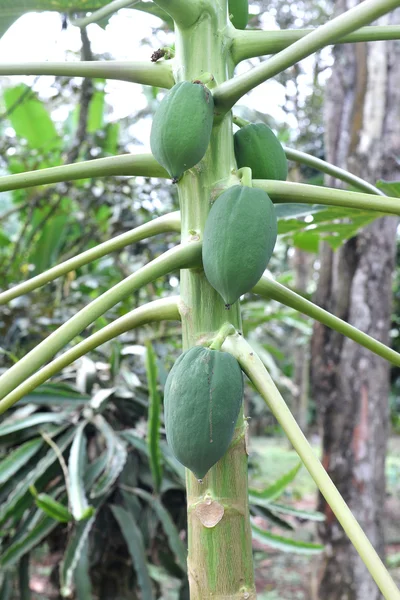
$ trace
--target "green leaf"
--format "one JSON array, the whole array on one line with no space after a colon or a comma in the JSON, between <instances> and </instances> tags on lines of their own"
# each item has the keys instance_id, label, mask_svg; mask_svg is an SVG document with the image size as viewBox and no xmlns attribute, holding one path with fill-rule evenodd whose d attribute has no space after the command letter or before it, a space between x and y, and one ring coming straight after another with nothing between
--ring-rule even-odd
<instances>
[{"instance_id":1,"label":"green leaf","mask_svg":"<svg viewBox=\"0 0 400 600\"><path fill-rule=\"evenodd\" d=\"M73 520L73 516L65 505L58 501L50 495L45 493L41 493L35 497L35 503L46 515L59 522L64 523L69 522Z\"/></svg>"},{"instance_id":2,"label":"green leaf","mask_svg":"<svg viewBox=\"0 0 400 600\"><path fill-rule=\"evenodd\" d=\"M267 519L272 524L281 528L285 530L293 531L295 527L287 521L283 519L270 510L269 507L257 505L258 506L251 505L251 514L258 516L261 516Z\"/></svg>"},{"instance_id":3,"label":"green leaf","mask_svg":"<svg viewBox=\"0 0 400 600\"><path fill-rule=\"evenodd\" d=\"M320 522L325 520L325 516L323 513L316 511L309 511L295 508L291 506L283 505L278 504L271 501L268 505L269 510L275 513L281 513L293 516L302 519L306 519L310 521L316 521Z\"/></svg>"},{"instance_id":4,"label":"green leaf","mask_svg":"<svg viewBox=\"0 0 400 600\"><path fill-rule=\"evenodd\" d=\"M69 476L69 500L74 518L78 521L89 518L93 513L93 507L89 506L86 498L84 482L84 474L87 460L86 451L86 439L83 434L85 428L87 423L83 422L78 427L70 450L68 466Z\"/></svg>"},{"instance_id":5,"label":"green leaf","mask_svg":"<svg viewBox=\"0 0 400 600\"><path fill-rule=\"evenodd\" d=\"M0 566L5 569L11 567L23 556L39 544L42 540L46 538L59 523L50 517L44 516L41 511L37 511L33 520L34 524L34 527L27 530L25 532L19 539L13 542L0 553Z\"/></svg>"},{"instance_id":6,"label":"green leaf","mask_svg":"<svg viewBox=\"0 0 400 600\"><path fill-rule=\"evenodd\" d=\"M46 423L50 423L57 424L61 423L66 420L67 414L65 413L37 413L33 415L21 420L13 422L11 421L4 424L0 426L0 438L24 429L29 429L36 425L40 425Z\"/></svg>"},{"instance_id":7,"label":"green leaf","mask_svg":"<svg viewBox=\"0 0 400 600\"><path fill-rule=\"evenodd\" d=\"M11 600L12 597L13 587L12 573L5 573L2 578L0 585L0 600Z\"/></svg>"},{"instance_id":8,"label":"green leaf","mask_svg":"<svg viewBox=\"0 0 400 600\"><path fill-rule=\"evenodd\" d=\"M127 460L127 453L125 444L101 415L96 415L93 422L99 430L105 439L107 450L107 463L104 471L92 488L90 494L90 498L101 496L109 491L121 472Z\"/></svg>"},{"instance_id":9,"label":"green leaf","mask_svg":"<svg viewBox=\"0 0 400 600\"><path fill-rule=\"evenodd\" d=\"M89 556L88 541L86 541L81 551L80 558L74 573L75 593L77 600L92 600L92 588L90 576L90 569Z\"/></svg>"},{"instance_id":10,"label":"green leaf","mask_svg":"<svg viewBox=\"0 0 400 600\"><path fill-rule=\"evenodd\" d=\"M177 560L177 563L185 573L187 569L187 550L180 537L177 529L169 513L163 505L161 501L147 492L141 489L136 489L135 492L139 497L145 499L151 506L158 517L167 536L170 548L174 554Z\"/></svg>"},{"instance_id":11,"label":"green leaf","mask_svg":"<svg viewBox=\"0 0 400 600\"><path fill-rule=\"evenodd\" d=\"M392 181L378 180L376 184L376 186L380 189L387 195L400 198L400 182L398 181Z\"/></svg>"},{"instance_id":12,"label":"green leaf","mask_svg":"<svg viewBox=\"0 0 400 600\"><path fill-rule=\"evenodd\" d=\"M30 575L29 571L30 563L30 557L28 553L23 556L19 562L18 571L19 595L19 600L31 600L30 581Z\"/></svg>"},{"instance_id":13,"label":"green leaf","mask_svg":"<svg viewBox=\"0 0 400 600\"><path fill-rule=\"evenodd\" d=\"M104 109L105 103L105 93L104 88L105 80L97 79L92 81L96 88L94 92L89 106L87 126L87 133L95 133L103 128ZM102 84L103 89L98 89L98 85Z\"/></svg>"},{"instance_id":14,"label":"green leaf","mask_svg":"<svg viewBox=\"0 0 400 600\"><path fill-rule=\"evenodd\" d=\"M118 147L119 133L120 127L119 123L108 123L105 128L105 137L103 141L100 145L101 145L105 153L112 156L118 153Z\"/></svg>"},{"instance_id":15,"label":"green leaf","mask_svg":"<svg viewBox=\"0 0 400 600\"><path fill-rule=\"evenodd\" d=\"M294 479L302 466L302 462L300 461L293 468L286 473L280 478L266 488L260 491L253 488L249 488L250 504L257 504L257 500L262 500L270 502L282 495L286 488Z\"/></svg>"},{"instance_id":16,"label":"green leaf","mask_svg":"<svg viewBox=\"0 0 400 600\"><path fill-rule=\"evenodd\" d=\"M95 513L89 520L79 522L69 539L60 568L60 581L61 595L64 597L70 597L72 594L72 588L75 571L78 566L90 532L94 524L96 515ZM95 502L96 509L101 506L105 499L104 497Z\"/></svg>"},{"instance_id":17,"label":"green leaf","mask_svg":"<svg viewBox=\"0 0 400 600\"><path fill-rule=\"evenodd\" d=\"M324 551L324 545L298 541L292 539L272 534L260 528L251 521L252 537L262 543L285 552L309 555L319 554Z\"/></svg>"},{"instance_id":18,"label":"green leaf","mask_svg":"<svg viewBox=\"0 0 400 600\"><path fill-rule=\"evenodd\" d=\"M47 221L41 229L40 234L34 246L33 250L27 258L27 262L34 265L33 275L39 274L47 270L57 262L60 252L67 235L68 231L67 225L70 217L65 214L59 214Z\"/></svg>"},{"instance_id":19,"label":"green leaf","mask_svg":"<svg viewBox=\"0 0 400 600\"><path fill-rule=\"evenodd\" d=\"M48 470L58 458L53 448L50 448L48 452L40 459L35 468L31 470L24 479L24 480L18 483L12 491L5 502L0 507L0 524L4 523L8 517L12 514L18 503L28 491L30 486L35 484L38 478ZM74 429L70 427L56 442L61 453L67 448L73 439Z\"/></svg>"},{"instance_id":20,"label":"green leaf","mask_svg":"<svg viewBox=\"0 0 400 600\"><path fill-rule=\"evenodd\" d=\"M4 94L4 99L8 118L18 136L26 139L30 147L41 150L60 149L62 146L62 141L58 135L54 124L47 110L44 105L38 98L36 94L26 85L21 83L17 86L5 89Z\"/></svg>"},{"instance_id":21,"label":"green leaf","mask_svg":"<svg viewBox=\"0 0 400 600\"><path fill-rule=\"evenodd\" d=\"M276 215L278 219L290 219L302 217L321 211L326 210L326 205L314 205L294 203L280 203L275 205Z\"/></svg>"},{"instance_id":22,"label":"green leaf","mask_svg":"<svg viewBox=\"0 0 400 600\"><path fill-rule=\"evenodd\" d=\"M111 509L124 537L131 556L132 562L137 575L138 582L142 597L148 600L153 600L154 598L152 586L146 560L146 555L142 535L132 515L120 506L112 505Z\"/></svg>"},{"instance_id":23,"label":"green leaf","mask_svg":"<svg viewBox=\"0 0 400 600\"><path fill-rule=\"evenodd\" d=\"M79 407L87 404L91 397L76 390L75 388L68 384L57 382L59 383L47 383L40 386L35 390L25 396L19 401L21 404L26 403L33 403L42 405L67 407L68 406Z\"/></svg>"},{"instance_id":24,"label":"green leaf","mask_svg":"<svg viewBox=\"0 0 400 600\"><path fill-rule=\"evenodd\" d=\"M158 493L160 489L162 478L162 462L159 442L160 440L160 418L161 404L160 395L157 388L157 369L156 356L153 347L149 341L146 345L147 350L146 355L146 369L149 392L149 407L148 430L147 443L148 443L151 471L153 479L154 492Z\"/></svg>"},{"instance_id":25,"label":"green leaf","mask_svg":"<svg viewBox=\"0 0 400 600\"><path fill-rule=\"evenodd\" d=\"M22 467L30 460L43 445L43 438L35 438L21 445L15 450L9 453L0 463L0 486L8 480Z\"/></svg>"}]
</instances>

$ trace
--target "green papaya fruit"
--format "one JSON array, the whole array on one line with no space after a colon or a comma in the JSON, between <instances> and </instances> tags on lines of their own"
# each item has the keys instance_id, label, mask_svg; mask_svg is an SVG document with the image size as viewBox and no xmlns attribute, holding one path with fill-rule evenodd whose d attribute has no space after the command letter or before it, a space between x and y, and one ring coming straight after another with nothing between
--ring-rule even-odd
<instances>
[{"instance_id":1,"label":"green papaya fruit","mask_svg":"<svg viewBox=\"0 0 400 600\"><path fill-rule=\"evenodd\" d=\"M228 8L230 17L232 23L236 29L245 29L248 23L248 0L229 0Z\"/></svg>"},{"instance_id":2,"label":"green papaya fruit","mask_svg":"<svg viewBox=\"0 0 400 600\"><path fill-rule=\"evenodd\" d=\"M164 398L164 410L167 441L174 455L183 465L191 470L198 479L202 479L208 471L226 452L232 440L243 399L243 377L239 363L231 354L198 346L195 346L185 352L177 359L166 380Z\"/></svg>"},{"instance_id":3,"label":"green papaya fruit","mask_svg":"<svg viewBox=\"0 0 400 600\"><path fill-rule=\"evenodd\" d=\"M277 236L277 219L274 206L267 193L259 189L238 185L229 188L220 195L211 207L204 229L202 255L204 271L209 282L222 297L228 307L237 301L241 295L251 290L262 275L272 255Z\"/></svg>"},{"instance_id":4,"label":"green papaya fruit","mask_svg":"<svg viewBox=\"0 0 400 600\"><path fill-rule=\"evenodd\" d=\"M209 89L201 83L193 83L185 81L175 85L170 89L161 102L154 116L151 130L150 141L151 149L155 158L168 172L175 182L188 169L197 164L205 155L210 139L213 122L214 110L214 103L212 94Z\"/></svg>"},{"instance_id":5,"label":"green papaya fruit","mask_svg":"<svg viewBox=\"0 0 400 600\"><path fill-rule=\"evenodd\" d=\"M246 125L236 132L234 136L234 149L238 168L249 167L252 169L252 175L253 179L263 179L286 180L288 173L288 167L285 153L278 139L270 128L263 123Z\"/></svg>"}]
</instances>

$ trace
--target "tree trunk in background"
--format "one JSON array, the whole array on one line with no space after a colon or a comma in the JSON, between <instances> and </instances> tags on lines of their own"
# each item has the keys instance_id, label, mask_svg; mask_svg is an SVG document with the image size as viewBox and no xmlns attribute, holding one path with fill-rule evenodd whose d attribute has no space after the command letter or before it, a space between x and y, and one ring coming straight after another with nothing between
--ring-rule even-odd
<instances>
[{"instance_id":1,"label":"tree trunk in background","mask_svg":"<svg viewBox=\"0 0 400 600\"><path fill-rule=\"evenodd\" d=\"M388 421L389 366L385 361L322 325L315 324L312 341L312 389L323 433L323 464L379 554L384 555L383 510L385 498L385 475L384 470ZM400 155L400 42L376 42L336 47L333 73L328 85L326 107L326 152L327 160L350 170L372 183L379 179L399 179L399 170L395 157ZM391 285L395 254L397 217L385 217L375 221L334 254L326 245L321 249L319 282L316 297L317 303L385 344L389 343L389 334L392 290ZM324 600L376 600L381 597L375 584L322 497L319 508L326 514L326 522L321 525L320 532L327 549L319 586L319 599ZM378 21L380 25L399 23L400 14L399 10ZM349 9L355 3L349 0L337 0L336 13ZM330 180L327 184L340 186L338 182Z\"/></svg>"}]
</instances>

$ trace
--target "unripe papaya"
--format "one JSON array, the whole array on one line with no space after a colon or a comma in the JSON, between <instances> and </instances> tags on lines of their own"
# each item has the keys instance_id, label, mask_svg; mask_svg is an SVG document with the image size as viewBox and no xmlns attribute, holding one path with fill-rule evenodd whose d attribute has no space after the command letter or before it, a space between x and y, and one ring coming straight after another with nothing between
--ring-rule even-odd
<instances>
[{"instance_id":1,"label":"unripe papaya","mask_svg":"<svg viewBox=\"0 0 400 600\"><path fill-rule=\"evenodd\" d=\"M151 130L150 141L151 149L155 158L168 172L175 182L188 169L197 164L205 155L210 139L213 122L214 110L213 94L201 83L193 83L185 81L173 86L162 100L154 116Z\"/></svg>"},{"instance_id":2,"label":"unripe papaya","mask_svg":"<svg viewBox=\"0 0 400 600\"><path fill-rule=\"evenodd\" d=\"M288 167L285 153L278 139L270 128L263 123L246 125L236 132L234 136L234 146L236 159L238 168L249 167L252 169L252 175L253 179L263 179L286 180L288 172Z\"/></svg>"},{"instance_id":3,"label":"unripe papaya","mask_svg":"<svg viewBox=\"0 0 400 600\"><path fill-rule=\"evenodd\" d=\"M245 29L248 23L248 0L229 0L228 8L232 24L233 24L236 29Z\"/></svg>"},{"instance_id":4,"label":"unripe papaya","mask_svg":"<svg viewBox=\"0 0 400 600\"><path fill-rule=\"evenodd\" d=\"M277 236L277 219L274 206L267 193L260 189L237 185L229 188L220 195L211 207L204 230L202 254L204 271L209 282L222 297L228 306L237 301L241 295L251 290L261 277L272 255Z\"/></svg>"},{"instance_id":5,"label":"unripe papaya","mask_svg":"<svg viewBox=\"0 0 400 600\"><path fill-rule=\"evenodd\" d=\"M236 359L228 353L197 346L186 351L177 359L166 380L164 398L164 410L167 441L174 455L183 465L191 470L198 479L202 479L208 471L226 452L232 440L243 399L243 378L241 369Z\"/></svg>"}]
</instances>

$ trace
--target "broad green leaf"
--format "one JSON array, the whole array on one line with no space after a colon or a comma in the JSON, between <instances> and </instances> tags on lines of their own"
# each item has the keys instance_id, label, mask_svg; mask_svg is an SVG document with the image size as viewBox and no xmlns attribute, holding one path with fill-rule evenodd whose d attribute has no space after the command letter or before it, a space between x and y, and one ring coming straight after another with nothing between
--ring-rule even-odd
<instances>
[{"instance_id":1,"label":"broad green leaf","mask_svg":"<svg viewBox=\"0 0 400 600\"><path fill-rule=\"evenodd\" d=\"M47 270L57 262L61 248L66 238L68 230L67 224L70 218L65 214L59 214L50 219L42 228L34 247L28 258L28 262L35 266L33 275L39 274Z\"/></svg>"},{"instance_id":2,"label":"broad green leaf","mask_svg":"<svg viewBox=\"0 0 400 600\"><path fill-rule=\"evenodd\" d=\"M95 498L108 492L120 474L125 464L127 457L127 453L125 444L101 415L96 415L93 422L105 439L107 450L107 463L104 471L92 488L90 494L90 498Z\"/></svg>"},{"instance_id":3,"label":"broad green leaf","mask_svg":"<svg viewBox=\"0 0 400 600\"><path fill-rule=\"evenodd\" d=\"M148 428L147 441L149 450L150 464L153 480L154 492L158 493L160 489L162 478L162 461L159 443L160 439L160 421L161 401L157 386L157 369L156 356L153 348L150 342L145 346L147 347L146 358L145 362L149 392L149 405Z\"/></svg>"},{"instance_id":4,"label":"broad green leaf","mask_svg":"<svg viewBox=\"0 0 400 600\"><path fill-rule=\"evenodd\" d=\"M253 488L249 488L250 503L256 504L259 499L270 502L282 495L286 488L294 479L302 466L302 462L300 461L291 469L281 477L269 486L262 490L257 490Z\"/></svg>"},{"instance_id":5,"label":"broad green leaf","mask_svg":"<svg viewBox=\"0 0 400 600\"><path fill-rule=\"evenodd\" d=\"M146 500L151 506L158 517L163 527L164 531L167 536L170 548L176 557L178 565L185 573L187 569L187 550L180 537L177 529L169 513L163 505L161 501L144 490L138 489L136 491L138 496Z\"/></svg>"},{"instance_id":6,"label":"broad green leaf","mask_svg":"<svg viewBox=\"0 0 400 600\"><path fill-rule=\"evenodd\" d=\"M134 517L121 506L112 505L111 508L113 514L119 525L127 545L137 577L140 590L143 598L147 600L154 600L154 596L150 577L147 566L145 549L141 532L133 518Z\"/></svg>"},{"instance_id":7,"label":"broad green leaf","mask_svg":"<svg viewBox=\"0 0 400 600\"><path fill-rule=\"evenodd\" d=\"M67 416L67 413L37 413L27 418L19 421L4 424L0 426L0 437L8 435L24 429L28 429L36 425L40 425L46 423L59 424L66 420Z\"/></svg>"},{"instance_id":8,"label":"broad green leaf","mask_svg":"<svg viewBox=\"0 0 400 600\"><path fill-rule=\"evenodd\" d=\"M400 182L398 181L391 181L379 180L376 184L378 188L382 190L386 195L400 198Z\"/></svg>"},{"instance_id":9,"label":"broad green leaf","mask_svg":"<svg viewBox=\"0 0 400 600\"><path fill-rule=\"evenodd\" d=\"M62 147L62 141L57 132L54 124L47 110L44 105L38 98L36 94L26 85L21 83L14 87L4 89L4 99L8 118L18 136L26 139L31 148L49 151L51 148L58 149Z\"/></svg>"},{"instance_id":10,"label":"broad green leaf","mask_svg":"<svg viewBox=\"0 0 400 600\"><path fill-rule=\"evenodd\" d=\"M323 545L299 541L272 534L260 528L252 521L251 526L253 538L262 543L285 552L308 555L319 554L325 550Z\"/></svg>"},{"instance_id":11,"label":"broad green leaf","mask_svg":"<svg viewBox=\"0 0 400 600\"><path fill-rule=\"evenodd\" d=\"M78 521L88 518L93 515L93 507L89 506L86 498L84 482L84 474L87 460L86 451L86 438L84 435L84 429L88 423L84 422L78 426L70 451L68 464L69 480L69 498L70 504L74 518Z\"/></svg>"},{"instance_id":12,"label":"broad green leaf","mask_svg":"<svg viewBox=\"0 0 400 600\"><path fill-rule=\"evenodd\" d=\"M50 448L43 458L40 459L35 468L30 471L22 482L19 483L12 491L5 502L0 507L0 523L4 523L7 518L13 513L18 503L28 491L30 486L34 485L41 475L43 475L53 464L58 458L53 448ZM56 443L60 452L64 452L73 439L74 433L74 428L69 428L63 435L56 440Z\"/></svg>"},{"instance_id":13,"label":"broad green leaf","mask_svg":"<svg viewBox=\"0 0 400 600\"><path fill-rule=\"evenodd\" d=\"M0 463L0 485L4 484L7 481L22 467L29 461L44 444L43 438L35 438L21 445L15 450L9 453Z\"/></svg>"}]
</instances>

